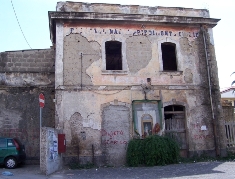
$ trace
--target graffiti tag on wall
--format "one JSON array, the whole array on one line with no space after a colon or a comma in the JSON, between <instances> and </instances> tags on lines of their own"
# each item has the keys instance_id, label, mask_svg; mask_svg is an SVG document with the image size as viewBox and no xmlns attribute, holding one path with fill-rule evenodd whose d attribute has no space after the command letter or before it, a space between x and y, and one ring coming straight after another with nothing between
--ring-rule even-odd
<instances>
[{"instance_id":1,"label":"graffiti tag on wall","mask_svg":"<svg viewBox=\"0 0 235 179\"><path fill-rule=\"evenodd\" d=\"M214 136L212 134L208 134L211 132L211 128L210 131L208 128L206 131L202 131L201 128L202 124L198 123L194 124L191 124L191 128L192 128L194 132L195 130L193 137L194 140L201 140L212 139Z\"/></svg>"},{"instance_id":2,"label":"graffiti tag on wall","mask_svg":"<svg viewBox=\"0 0 235 179\"><path fill-rule=\"evenodd\" d=\"M107 132L106 130L102 129L101 131L101 135L104 140L101 142L106 145L107 144L111 144L116 145L121 144L125 144L129 143L125 140L123 140L124 136L124 134L122 130L111 131Z\"/></svg>"},{"instance_id":3,"label":"graffiti tag on wall","mask_svg":"<svg viewBox=\"0 0 235 179\"><path fill-rule=\"evenodd\" d=\"M48 133L48 138L49 154L49 160L51 161L56 159L58 155L58 139L55 135L54 131L49 130Z\"/></svg>"}]
</instances>

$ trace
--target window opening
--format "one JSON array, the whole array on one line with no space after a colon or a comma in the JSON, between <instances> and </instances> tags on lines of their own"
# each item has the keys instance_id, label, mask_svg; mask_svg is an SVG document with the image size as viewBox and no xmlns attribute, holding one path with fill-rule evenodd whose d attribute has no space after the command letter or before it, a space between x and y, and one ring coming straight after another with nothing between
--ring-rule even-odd
<instances>
[{"instance_id":1,"label":"window opening","mask_svg":"<svg viewBox=\"0 0 235 179\"><path fill-rule=\"evenodd\" d=\"M122 43L117 41L107 41L106 43L105 41L105 45L106 61L106 70L122 70Z\"/></svg>"},{"instance_id":2,"label":"window opening","mask_svg":"<svg viewBox=\"0 0 235 179\"><path fill-rule=\"evenodd\" d=\"M184 131L185 129L185 117L184 106L176 105L172 105L164 107L165 126L165 128L166 132L179 131Z\"/></svg>"},{"instance_id":3,"label":"window opening","mask_svg":"<svg viewBox=\"0 0 235 179\"><path fill-rule=\"evenodd\" d=\"M166 42L161 44L162 55L163 65L163 70L168 71L177 71L176 53L176 45L174 43Z\"/></svg>"}]
</instances>

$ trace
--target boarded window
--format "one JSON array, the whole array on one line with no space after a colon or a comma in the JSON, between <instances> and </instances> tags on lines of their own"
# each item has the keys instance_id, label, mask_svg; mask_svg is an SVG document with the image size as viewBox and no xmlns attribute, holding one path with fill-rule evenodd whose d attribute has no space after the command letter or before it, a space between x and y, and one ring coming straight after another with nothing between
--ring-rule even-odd
<instances>
[{"instance_id":1,"label":"boarded window","mask_svg":"<svg viewBox=\"0 0 235 179\"><path fill-rule=\"evenodd\" d=\"M106 43L105 41L105 45L106 61L106 70L122 70L122 52L121 54L122 50L121 51L122 47L122 43L117 41L107 41Z\"/></svg>"},{"instance_id":2,"label":"boarded window","mask_svg":"<svg viewBox=\"0 0 235 179\"><path fill-rule=\"evenodd\" d=\"M177 67L176 52L176 45L173 43L166 42L161 44L162 55L163 65L163 70L166 71L177 71Z\"/></svg>"}]
</instances>

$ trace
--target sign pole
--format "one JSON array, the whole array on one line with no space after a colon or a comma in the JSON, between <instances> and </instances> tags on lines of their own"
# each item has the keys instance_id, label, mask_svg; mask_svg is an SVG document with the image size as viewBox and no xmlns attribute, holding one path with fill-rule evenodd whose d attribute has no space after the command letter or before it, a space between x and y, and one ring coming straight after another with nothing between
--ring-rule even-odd
<instances>
[{"instance_id":1,"label":"sign pole","mask_svg":"<svg viewBox=\"0 0 235 179\"><path fill-rule=\"evenodd\" d=\"M42 131L41 133L42 121L42 108L44 107L45 103L45 98L43 94L41 93L40 92L39 99L40 113L40 142L39 140L40 144L40 166L41 164L41 139L42 133L41 135ZM41 169L41 166L40 167Z\"/></svg>"},{"instance_id":2,"label":"sign pole","mask_svg":"<svg viewBox=\"0 0 235 179\"><path fill-rule=\"evenodd\" d=\"M39 139L40 145L40 166L41 164L41 131L42 117L42 108L40 106L40 141ZM41 166L40 167L41 169Z\"/></svg>"},{"instance_id":3,"label":"sign pole","mask_svg":"<svg viewBox=\"0 0 235 179\"><path fill-rule=\"evenodd\" d=\"M42 108L40 106L40 130L42 126Z\"/></svg>"}]
</instances>

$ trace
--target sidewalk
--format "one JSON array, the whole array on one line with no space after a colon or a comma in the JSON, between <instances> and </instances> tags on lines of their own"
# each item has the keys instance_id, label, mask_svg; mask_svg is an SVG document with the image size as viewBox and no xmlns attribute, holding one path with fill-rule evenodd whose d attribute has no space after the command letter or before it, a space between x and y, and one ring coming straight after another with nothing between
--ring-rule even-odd
<instances>
[{"instance_id":1,"label":"sidewalk","mask_svg":"<svg viewBox=\"0 0 235 179\"><path fill-rule=\"evenodd\" d=\"M0 168L0 179L54 179L73 179L77 178L82 179L135 179L153 179L168 178L177 179L181 178L186 179L190 178L197 179L219 179L223 178L230 179L235 179L235 162L202 162L198 163L177 164L164 166L146 167L134 167L136 168L129 167L107 168L97 168L77 170L64 169L48 176L41 174L39 165L25 165L21 167L15 169L9 170L4 168ZM10 171L14 176L3 176L1 172Z\"/></svg>"}]
</instances>

